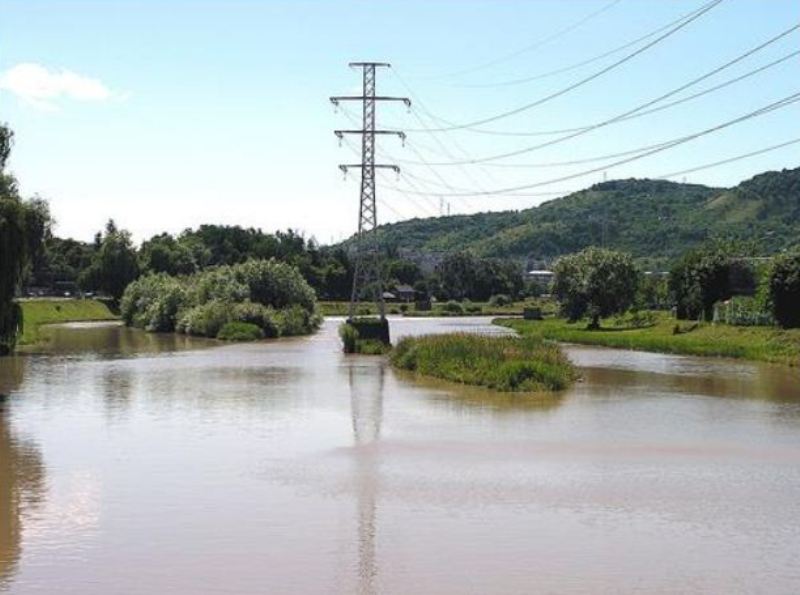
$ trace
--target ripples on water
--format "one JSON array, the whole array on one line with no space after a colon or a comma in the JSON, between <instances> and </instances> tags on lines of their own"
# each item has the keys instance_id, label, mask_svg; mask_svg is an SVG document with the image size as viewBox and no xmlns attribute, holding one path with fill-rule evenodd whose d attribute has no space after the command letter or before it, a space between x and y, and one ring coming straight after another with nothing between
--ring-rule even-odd
<instances>
[{"instance_id":1,"label":"ripples on water","mask_svg":"<svg viewBox=\"0 0 800 595\"><path fill-rule=\"evenodd\" d=\"M550 397L508 396L395 373L379 358L341 355L334 320L313 337L228 346L174 336L150 335L114 326L60 328L44 353L0 359L0 394L10 395L0 405L0 592L43 593L384 592L388 593L651 592L800 592L800 377L797 370L739 362L569 347L584 379L568 392ZM393 335L449 331L506 332L481 320L400 320L392 320Z\"/></svg>"}]
</instances>

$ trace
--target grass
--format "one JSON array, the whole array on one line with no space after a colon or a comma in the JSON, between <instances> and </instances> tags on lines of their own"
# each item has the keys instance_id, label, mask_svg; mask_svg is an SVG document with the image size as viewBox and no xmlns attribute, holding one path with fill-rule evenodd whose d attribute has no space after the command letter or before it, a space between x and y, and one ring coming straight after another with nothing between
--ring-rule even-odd
<instances>
[{"instance_id":1,"label":"grass","mask_svg":"<svg viewBox=\"0 0 800 595\"><path fill-rule=\"evenodd\" d=\"M482 386L505 392L531 392L558 391L567 388L577 377L575 369L557 345L544 341L538 337L501 337L459 333L403 338L392 351L390 358L394 366L421 375L469 385Z\"/></svg>"},{"instance_id":2,"label":"grass","mask_svg":"<svg viewBox=\"0 0 800 595\"><path fill-rule=\"evenodd\" d=\"M69 322L115 320L119 318L110 311L107 305L101 301L89 299L34 299L20 301L23 315L23 332L19 342L20 345L27 345L35 343L43 339L45 334L43 330L44 325Z\"/></svg>"},{"instance_id":3,"label":"grass","mask_svg":"<svg viewBox=\"0 0 800 595\"><path fill-rule=\"evenodd\" d=\"M239 342L256 341L263 338L264 334L261 328L254 324L245 322L233 321L224 324L217 335L217 339L226 341Z\"/></svg>"},{"instance_id":4,"label":"grass","mask_svg":"<svg viewBox=\"0 0 800 595\"><path fill-rule=\"evenodd\" d=\"M796 366L800 366L800 329L784 330L773 327L742 327L717 324L678 322L666 313L656 313L653 325L641 328L630 328L605 326L598 330L587 330L585 321L570 323L563 319L553 318L537 321L528 321L513 319L497 319L495 323L515 330L523 336L557 341L663 353L737 358ZM680 332L675 334L676 324Z\"/></svg>"}]
</instances>

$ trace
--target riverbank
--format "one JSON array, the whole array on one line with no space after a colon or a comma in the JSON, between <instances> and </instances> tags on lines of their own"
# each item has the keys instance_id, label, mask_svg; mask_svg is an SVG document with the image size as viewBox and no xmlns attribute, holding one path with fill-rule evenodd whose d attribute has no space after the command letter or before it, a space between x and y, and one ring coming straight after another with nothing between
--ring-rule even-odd
<instances>
[{"instance_id":1,"label":"riverbank","mask_svg":"<svg viewBox=\"0 0 800 595\"><path fill-rule=\"evenodd\" d=\"M569 324L565 319L551 318L539 321L528 321L516 319L496 319L493 323L515 330L524 337L536 337L556 341L671 354L736 358L795 366L800 366L800 329L784 330L772 327L739 327L720 324L692 323L678 321L666 314L658 313L652 326L636 328L605 326L598 330L587 330L585 320ZM676 325L680 332L675 333Z\"/></svg>"},{"instance_id":2,"label":"riverbank","mask_svg":"<svg viewBox=\"0 0 800 595\"><path fill-rule=\"evenodd\" d=\"M71 322L110 321L120 319L108 307L104 302L92 299L30 299L20 301L23 319L23 332L19 341L19 345L28 345L36 343L43 339L46 333L45 329L46 325Z\"/></svg>"},{"instance_id":3,"label":"riverbank","mask_svg":"<svg viewBox=\"0 0 800 595\"><path fill-rule=\"evenodd\" d=\"M462 333L445 334L402 338L391 351L390 360L395 367L424 376L438 378L467 385L482 386L504 392L532 392L559 391L568 388L577 376L575 369L558 346L533 336L517 337L505 337L487 336Z\"/></svg>"},{"instance_id":4,"label":"riverbank","mask_svg":"<svg viewBox=\"0 0 800 595\"><path fill-rule=\"evenodd\" d=\"M539 307L544 312L554 311L555 307L552 302L527 300L501 306L487 302L473 302L469 301L457 302L435 302L429 310L417 310L415 303L386 303L386 313L392 315L401 315L407 317L447 317L510 316L521 316L525 307ZM319 312L325 316L347 316L349 312L349 302L343 301L319 301L318 306ZM357 316L372 316L377 315L377 306L369 301L358 305Z\"/></svg>"}]
</instances>

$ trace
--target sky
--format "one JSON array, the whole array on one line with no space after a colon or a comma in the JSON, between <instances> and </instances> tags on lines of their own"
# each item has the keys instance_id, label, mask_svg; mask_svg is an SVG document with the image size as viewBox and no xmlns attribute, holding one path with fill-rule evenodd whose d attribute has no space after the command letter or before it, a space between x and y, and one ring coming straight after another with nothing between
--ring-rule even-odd
<instances>
[{"instance_id":1,"label":"sky","mask_svg":"<svg viewBox=\"0 0 800 595\"><path fill-rule=\"evenodd\" d=\"M798 0L724 0L661 41L644 48L669 30L663 27L707 4L709 0L429 0L366 1L4 0L0 5L0 119L16 132L10 167L26 196L40 195L50 202L60 236L89 240L111 217L139 241L163 231L174 233L203 223L234 224L271 231L292 227L326 244L351 235L357 227L359 175L355 170L344 179L337 165L359 161L359 138L350 138L340 146L332 130L358 127L359 107L353 102L336 111L328 100L331 95L360 94L360 72L347 67L350 61L375 60L393 64L377 73L379 95L412 96L412 109L390 102L378 105L378 127L409 129L406 145L391 135L379 137L379 162L400 164L402 175L380 174L378 216L381 222L450 213L526 208L606 179L664 176L800 139L800 101L720 129L671 148L624 163L625 157L605 158L718 127L800 91L800 29L653 106L658 107L775 64L707 94L640 117L602 124L679 88L800 23ZM727 187L765 170L800 167L800 143L670 179ZM485 131L536 133L596 126L570 139L563 133L532 136L496 135ZM536 105L482 125L433 133L431 129L475 123L532 104Z\"/></svg>"}]
</instances>

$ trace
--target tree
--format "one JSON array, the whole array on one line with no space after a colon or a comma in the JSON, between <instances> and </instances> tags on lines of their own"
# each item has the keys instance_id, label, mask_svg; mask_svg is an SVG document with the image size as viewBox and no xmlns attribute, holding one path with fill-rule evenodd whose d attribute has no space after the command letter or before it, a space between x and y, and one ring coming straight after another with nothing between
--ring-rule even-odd
<instances>
[{"instance_id":1,"label":"tree","mask_svg":"<svg viewBox=\"0 0 800 595\"><path fill-rule=\"evenodd\" d=\"M800 251L779 256L774 261L769 274L769 294L772 307L773 316L783 328L795 328L800 327Z\"/></svg>"},{"instance_id":2,"label":"tree","mask_svg":"<svg viewBox=\"0 0 800 595\"><path fill-rule=\"evenodd\" d=\"M639 283L639 274L630 255L614 251L592 247L572 255L562 257L554 266L553 292L560 301L562 312L573 322L587 315L590 319L589 328L599 328L600 319L610 315L626 311L634 301Z\"/></svg>"},{"instance_id":3,"label":"tree","mask_svg":"<svg viewBox=\"0 0 800 595\"><path fill-rule=\"evenodd\" d=\"M448 299L456 299L460 300L466 298L477 301L487 301L492 295L503 294L516 296L522 287L523 281L520 267L513 261L480 258L469 252L459 252L448 255L437 268L440 287L437 294Z\"/></svg>"},{"instance_id":4,"label":"tree","mask_svg":"<svg viewBox=\"0 0 800 595\"><path fill-rule=\"evenodd\" d=\"M116 300L120 299L127 285L138 277L139 270L136 252L129 232L122 230L118 230L113 220L109 220L90 267L82 273L79 282L84 289L101 290L106 292Z\"/></svg>"},{"instance_id":5,"label":"tree","mask_svg":"<svg viewBox=\"0 0 800 595\"><path fill-rule=\"evenodd\" d=\"M171 275L186 275L194 273L197 269L195 259L189 247L177 241L170 234L165 233L155 236L143 243L140 252L140 265L143 272L164 273Z\"/></svg>"},{"instance_id":6,"label":"tree","mask_svg":"<svg viewBox=\"0 0 800 595\"><path fill-rule=\"evenodd\" d=\"M13 348L22 323L20 307L14 301L14 297L22 282L31 258L41 253L42 242L50 227L49 211L45 202L40 199L25 202L19 198L15 179L4 170L10 151L14 134L4 125L0 125L0 355L10 352Z\"/></svg>"},{"instance_id":7,"label":"tree","mask_svg":"<svg viewBox=\"0 0 800 595\"><path fill-rule=\"evenodd\" d=\"M713 316L713 307L716 302L730 297L731 246L717 242L687 252L672 269L669 278L669 288L676 303L677 317L681 319L695 319L702 318L709 321Z\"/></svg>"}]
</instances>

